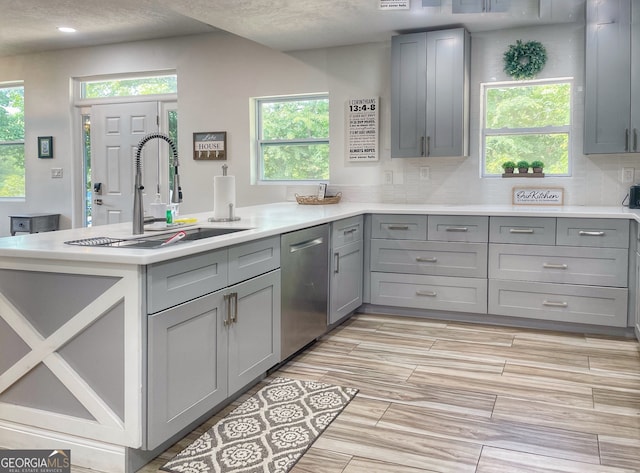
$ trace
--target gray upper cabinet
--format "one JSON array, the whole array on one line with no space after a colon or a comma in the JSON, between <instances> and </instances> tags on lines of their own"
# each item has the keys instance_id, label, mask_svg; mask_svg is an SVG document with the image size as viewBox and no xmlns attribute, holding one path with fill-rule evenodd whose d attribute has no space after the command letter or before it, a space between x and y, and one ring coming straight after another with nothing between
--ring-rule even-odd
<instances>
[{"instance_id":1,"label":"gray upper cabinet","mask_svg":"<svg viewBox=\"0 0 640 473\"><path fill-rule=\"evenodd\" d=\"M631 84L637 84L640 77L640 37L637 5L632 5L631 0L588 0L587 8L585 70L585 115L584 154L640 152L639 134L640 130L640 92Z\"/></svg>"},{"instance_id":2,"label":"gray upper cabinet","mask_svg":"<svg viewBox=\"0 0 640 473\"><path fill-rule=\"evenodd\" d=\"M425 156L438 157L468 155L470 37L468 32L462 28L416 33L392 37L391 116L391 156L396 158Z\"/></svg>"},{"instance_id":3,"label":"gray upper cabinet","mask_svg":"<svg viewBox=\"0 0 640 473\"><path fill-rule=\"evenodd\" d=\"M452 0L452 13L456 14L463 13L473 13L496 12L506 12L509 8L511 0Z\"/></svg>"}]
</instances>

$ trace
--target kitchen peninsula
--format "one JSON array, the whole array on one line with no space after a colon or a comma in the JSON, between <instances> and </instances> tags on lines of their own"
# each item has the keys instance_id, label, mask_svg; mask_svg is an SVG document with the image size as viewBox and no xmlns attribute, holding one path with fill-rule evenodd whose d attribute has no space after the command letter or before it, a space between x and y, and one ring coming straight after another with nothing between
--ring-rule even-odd
<instances>
[{"instance_id":1,"label":"kitchen peninsula","mask_svg":"<svg viewBox=\"0 0 640 473\"><path fill-rule=\"evenodd\" d=\"M131 238L131 223L2 238L0 248L0 447L13 448L70 448L74 464L116 473L133 471L157 452L279 363L279 259L277 251L280 234L365 214L364 310L456 317L500 323L515 323L629 334L636 324L637 230L640 213L623 207L590 207L464 206L345 203L320 206L304 206L289 202L237 209L240 222L208 223L209 213L192 215L198 226L247 229L213 238L179 243L155 249L105 248L67 245L63 242L96 237ZM209 333L218 337L213 345L225 353L207 351L192 363L211 363L211 376L202 375L191 387L194 399L179 399L190 406L183 411L172 396L184 396L179 383L163 383L162 375L174 370L172 352L155 343L171 328L173 338L199 337L192 344L207 345ZM233 362L242 347L224 296L243 297L244 290L258 298L253 320L266 343L250 353L256 363L236 367ZM187 331L171 322L178 308L190 305L200 321ZM175 423L186 410L194 410L188 424ZM511 300L513 293L527 293L522 307ZM531 306L541 294L546 306L542 312ZM158 313L166 315L166 323L156 323ZM545 274L526 265L539 263ZM597 312L590 315L584 301Z\"/></svg>"}]
</instances>

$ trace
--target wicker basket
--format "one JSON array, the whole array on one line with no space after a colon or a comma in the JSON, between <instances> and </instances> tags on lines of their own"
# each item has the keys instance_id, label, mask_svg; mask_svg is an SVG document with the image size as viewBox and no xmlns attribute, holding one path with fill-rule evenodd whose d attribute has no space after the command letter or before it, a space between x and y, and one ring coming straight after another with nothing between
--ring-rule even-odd
<instances>
[{"instance_id":1,"label":"wicker basket","mask_svg":"<svg viewBox=\"0 0 640 473\"><path fill-rule=\"evenodd\" d=\"M298 204L305 205L317 205L336 204L340 202L341 198L341 193L339 192L334 196L327 196L322 200L318 199L317 196L302 196L295 194L296 199Z\"/></svg>"}]
</instances>

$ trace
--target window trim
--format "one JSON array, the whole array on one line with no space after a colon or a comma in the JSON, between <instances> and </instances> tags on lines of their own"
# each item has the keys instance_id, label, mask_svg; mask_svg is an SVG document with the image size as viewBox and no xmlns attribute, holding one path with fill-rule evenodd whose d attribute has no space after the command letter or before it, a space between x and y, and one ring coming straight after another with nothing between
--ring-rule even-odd
<instances>
[{"instance_id":1,"label":"window trim","mask_svg":"<svg viewBox=\"0 0 640 473\"><path fill-rule=\"evenodd\" d=\"M281 140L265 140L261 139L262 133L262 124L261 104L266 103L289 102L309 100L320 100L324 99L329 101L329 92L323 92L321 93L316 93L296 95L276 96L260 97L254 99L255 123L255 138L256 148L255 152L256 160L256 183L268 185L289 184L315 184L329 181L329 179L306 180L264 179L263 152L263 146L274 146L286 144L298 145L313 144L325 144L330 147L330 134L325 138L316 138Z\"/></svg>"},{"instance_id":2,"label":"window trim","mask_svg":"<svg viewBox=\"0 0 640 473\"><path fill-rule=\"evenodd\" d=\"M506 81L481 83L480 117L481 121L479 150L480 148L480 178L501 178L501 174L490 174L486 173L486 149L485 144L487 136L523 135L544 134L548 135L553 134L566 134L568 138L568 168L567 173L559 174L546 174L545 177L572 177L573 119L573 98L575 81L573 77L561 77L559 78L526 80L518 81ZM562 126L550 126L527 128L514 128L488 129L486 126L486 95L488 89L504 87L523 87L531 85L552 85L555 84L569 84L570 89L569 100L569 124Z\"/></svg>"},{"instance_id":3,"label":"window trim","mask_svg":"<svg viewBox=\"0 0 640 473\"><path fill-rule=\"evenodd\" d=\"M26 124L23 128L23 140L0 141L0 146L9 146L22 145L23 149L24 180L25 189L24 190L24 195L20 196L0 196L0 202L22 202L26 201L27 195L27 185L26 152ZM0 89L18 88L22 88L24 98L26 90L24 81L8 81L6 82L0 82ZM23 114L25 114L25 110L23 108Z\"/></svg>"}]
</instances>

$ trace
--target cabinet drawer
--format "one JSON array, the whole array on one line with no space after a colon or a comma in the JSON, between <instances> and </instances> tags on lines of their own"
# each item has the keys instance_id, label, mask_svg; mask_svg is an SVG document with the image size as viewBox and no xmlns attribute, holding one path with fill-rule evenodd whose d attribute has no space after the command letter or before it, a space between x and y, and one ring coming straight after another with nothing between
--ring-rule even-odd
<instances>
[{"instance_id":1,"label":"cabinet drawer","mask_svg":"<svg viewBox=\"0 0 640 473\"><path fill-rule=\"evenodd\" d=\"M626 287L628 276L627 268L628 264L628 250L613 248L593 248L491 244L489 250L489 278L496 279L546 282L618 287Z\"/></svg>"},{"instance_id":2,"label":"cabinet drawer","mask_svg":"<svg viewBox=\"0 0 640 473\"><path fill-rule=\"evenodd\" d=\"M487 305L487 279L411 275L373 272L371 276L371 302L375 304L404 307L478 313L486 313Z\"/></svg>"},{"instance_id":3,"label":"cabinet drawer","mask_svg":"<svg viewBox=\"0 0 640 473\"><path fill-rule=\"evenodd\" d=\"M556 245L581 246L594 247L629 248L629 221L621 219L593 219L571 218L557 218L557 232Z\"/></svg>"},{"instance_id":4,"label":"cabinet drawer","mask_svg":"<svg viewBox=\"0 0 640 473\"><path fill-rule=\"evenodd\" d=\"M372 225L372 238L376 239L381 238L409 240L426 240L427 234L427 217L422 215L394 215L374 214L371 219Z\"/></svg>"},{"instance_id":5,"label":"cabinet drawer","mask_svg":"<svg viewBox=\"0 0 640 473\"><path fill-rule=\"evenodd\" d=\"M477 243L470 243L382 240L371 240L371 271L422 274L446 276L474 277L487 278L487 244Z\"/></svg>"},{"instance_id":6,"label":"cabinet drawer","mask_svg":"<svg viewBox=\"0 0 640 473\"><path fill-rule=\"evenodd\" d=\"M229 248L228 273L229 284L235 284L275 269L280 268L280 236L271 237L238 245Z\"/></svg>"},{"instance_id":7,"label":"cabinet drawer","mask_svg":"<svg viewBox=\"0 0 640 473\"><path fill-rule=\"evenodd\" d=\"M228 253L227 249L223 249L194 255L153 264L147 267L147 313L154 313L218 290L228 285Z\"/></svg>"},{"instance_id":8,"label":"cabinet drawer","mask_svg":"<svg viewBox=\"0 0 640 473\"><path fill-rule=\"evenodd\" d=\"M530 282L525 283L500 280L489 280L489 313L492 314L576 323L622 327L627 326L627 289Z\"/></svg>"},{"instance_id":9,"label":"cabinet drawer","mask_svg":"<svg viewBox=\"0 0 640 473\"><path fill-rule=\"evenodd\" d=\"M554 245L556 237L556 219L551 217L491 217L490 222L489 241L496 243L512 243L546 245Z\"/></svg>"},{"instance_id":10,"label":"cabinet drawer","mask_svg":"<svg viewBox=\"0 0 640 473\"><path fill-rule=\"evenodd\" d=\"M360 241L363 239L363 216L356 216L349 218L343 219L332 223L332 248L337 248L353 242Z\"/></svg>"},{"instance_id":11,"label":"cabinet drawer","mask_svg":"<svg viewBox=\"0 0 640 473\"><path fill-rule=\"evenodd\" d=\"M428 216L428 240L440 241L463 242L487 242L489 221L488 217L480 216Z\"/></svg>"}]
</instances>

